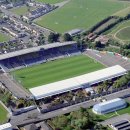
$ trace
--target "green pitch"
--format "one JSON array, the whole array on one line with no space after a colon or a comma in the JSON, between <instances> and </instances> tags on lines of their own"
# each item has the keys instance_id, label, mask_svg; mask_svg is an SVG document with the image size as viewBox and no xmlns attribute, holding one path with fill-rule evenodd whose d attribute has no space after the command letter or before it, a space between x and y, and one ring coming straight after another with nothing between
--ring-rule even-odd
<instances>
[{"instance_id":1,"label":"green pitch","mask_svg":"<svg viewBox=\"0 0 130 130\"><path fill-rule=\"evenodd\" d=\"M4 107L0 104L0 124L5 122L7 118L7 112Z\"/></svg>"},{"instance_id":2,"label":"green pitch","mask_svg":"<svg viewBox=\"0 0 130 130\"><path fill-rule=\"evenodd\" d=\"M26 88L28 89L34 87L46 84L53 82L60 81L58 80L63 80L69 78L80 75L94 71L104 68L104 66L103 65L88 57L84 55L80 55L78 56L70 57L53 61L48 62L43 64L38 65L26 68L12 72L12 76L13 74L17 80Z\"/></svg>"},{"instance_id":3,"label":"green pitch","mask_svg":"<svg viewBox=\"0 0 130 130\"><path fill-rule=\"evenodd\" d=\"M0 33L0 42L8 41L10 39L9 36L6 35L2 33Z\"/></svg>"},{"instance_id":4,"label":"green pitch","mask_svg":"<svg viewBox=\"0 0 130 130\"><path fill-rule=\"evenodd\" d=\"M62 33L76 28L87 29L91 27L100 21L108 16L115 14L117 12L130 6L130 3L125 1L113 0L70 0L67 4L60 8L42 17L41 17L35 21L38 25L48 28L52 29L53 30Z\"/></svg>"},{"instance_id":5,"label":"green pitch","mask_svg":"<svg viewBox=\"0 0 130 130\"><path fill-rule=\"evenodd\" d=\"M35 1L46 3L53 4L63 2L65 0L37 0Z\"/></svg>"}]
</instances>

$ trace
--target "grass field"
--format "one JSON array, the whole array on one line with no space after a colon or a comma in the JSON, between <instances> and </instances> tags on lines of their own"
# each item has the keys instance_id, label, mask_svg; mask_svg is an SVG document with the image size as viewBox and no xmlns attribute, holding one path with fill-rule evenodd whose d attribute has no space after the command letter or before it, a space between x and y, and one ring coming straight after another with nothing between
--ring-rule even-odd
<instances>
[{"instance_id":1,"label":"grass field","mask_svg":"<svg viewBox=\"0 0 130 130\"><path fill-rule=\"evenodd\" d=\"M24 15L28 13L28 7L26 6L22 6L20 7L14 8L10 10L12 12L18 15ZM34 7L30 7L30 10L34 10L35 8Z\"/></svg>"},{"instance_id":2,"label":"grass field","mask_svg":"<svg viewBox=\"0 0 130 130\"><path fill-rule=\"evenodd\" d=\"M24 87L28 89L34 87L49 83L65 79L69 78L83 74L98 70L104 68L104 66L103 65L84 55L79 55L81 56L67 57L69 58L60 59L55 61L51 61L46 63L34 66L19 70L12 72L12 76L13 74L19 82L20 81Z\"/></svg>"},{"instance_id":3,"label":"grass field","mask_svg":"<svg viewBox=\"0 0 130 130\"><path fill-rule=\"evenodd\" d=\"M130 7L126 8L115 13L114 16L124 17L129 14L130 14Z\"/></svg>"},{"instance_id":4,"label":"grass field","mask_svg":"<svg viewBox=\"0 0 130 130\"><path fill-rule=\"evenodd\" d=\"M0 42L8 41L10 39L9 36L6 35L2 33L0 33Z\"/></svg>"},{"instance_id":5,"label":"grass field","mask_svg":"<svg viewBox=\"0 0 130 130\"><path fill-rule=\"evenodd\" d=\"M123 42L121 43L126 43L130 41L130 20L128 20L124 22L117 25L113 28L110 30L109 29L108 35L119 41Z\"/></svg>"},{"instance_id":6,"label":"grass field","mask_svg":"<svg viewBox=\"0 0 130 130\"><path fill-rule=\"evenodd\" d=\"M130 6L130 3L125 1L111 0L69 0L71 1L64 6L40 18L35 21L38 25L49 28L55 31L62 33L76 28L87 29L91 27L97 23L98 22L110 15L112 15L117 12Z\"/></svg>"},{"instance_id":7,"label":"grass field","mask_svg":"<svg viewBox=\"0 0 130 130\"><path fill-rule=\"evenodd\" d=\"M118 33L117 31L116 37L122 40L130 40L130 27L128 27L121 29Z\"/></svg>"},{"instance_id":8,"label":"grass field","mask_svg":"<svg viewBox=\"0 0 130 130\"><path fill-rule=\"evenodd\" d=\"M6 121L7 117L7 112L1 104L0 105L0 124Z\"/></svg>"},{"instance_id":9,"label":"grass field","mask_svg":"<svg viewBox=\"0 0 130 130\"><path fill-rule=\"evenodd\" d=\"M39 2L47 3L51 4L60 3L58 2L63 2L65 0L36 0Z\"/></svg>"}]
</instances>

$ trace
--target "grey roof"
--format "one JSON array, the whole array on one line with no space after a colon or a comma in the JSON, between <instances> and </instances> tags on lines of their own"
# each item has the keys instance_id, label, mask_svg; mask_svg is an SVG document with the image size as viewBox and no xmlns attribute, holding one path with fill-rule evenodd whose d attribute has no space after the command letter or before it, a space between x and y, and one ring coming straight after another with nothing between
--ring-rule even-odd
<instances>
[{"instance_id":1,"label":"grey roof","mask_svg":"<svg viewBox=\"0 0 130 130\"><path fill-rule=\"evenodd\" d=\"M98 114L104 114L115 111L119 109L123 108L127 106L127 104L124 99L118 98L111 100L101 103L94 105L93 110L95 112Z\"/></svg>"},{"instance_id":2,"label":"grey roof","mask_svg":"<svg viewBox=\"0 0 130 130\"><path fill-rule=\"evenodd\" d=\"M74 29L70 31L69 30L68 34L73 35L80 33L82 30L80 29Z\"/></svg>"},{"instance_id":3,"label":"grey roof","mask_svg":"<svg viewBox=\"0 0 130 130\"><path fill-rule=\"evenodd\" d=\"M16 51L14 52L10 52L5 54L1 54L0 56L0 60L1 60L13 57L26 54L39 51L41 49L46 49L44 50L57 47L69 45L76 44L76 42L74 41L70 41L72 42L67 42L61 43L57 42L57 43L48 44L36 47L29 48L21 50Z\"/></svg>"},{"instance_id":4,"label":"grey roof","mask_svg":"<svg viewBox=\"0 0 130 130\"><path fill-rule=\"evenodd\" d=\"M126 120L121 120L121 121L111 124L112 126L117 127L123 124L128 123L128 121Z\"/></svg>"}]
</instances>

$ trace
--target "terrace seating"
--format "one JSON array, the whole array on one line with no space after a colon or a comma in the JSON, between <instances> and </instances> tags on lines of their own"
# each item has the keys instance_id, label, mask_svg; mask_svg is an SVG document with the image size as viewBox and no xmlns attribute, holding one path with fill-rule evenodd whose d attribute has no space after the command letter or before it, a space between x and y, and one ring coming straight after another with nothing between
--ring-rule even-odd
<instances>
[{"instance_id":1,"label":"terrace seating","mask_svg":"<svg viewBox=\"0 0 130 130\"><path fill-rule=\"evenodd\" d=\"M72 46L68 47L65 47L53 48L46 50L41 50L37 52L24 55L23 55L16 57L11 58L0 61L0 65L1 64L8 68L8 69L12 69L26 66L30 66L36 64L44 63L44 62L57 59L69 56L78 55L81 53L81 52L77 50L78 49Z\"/></svg>"}]
</instances>

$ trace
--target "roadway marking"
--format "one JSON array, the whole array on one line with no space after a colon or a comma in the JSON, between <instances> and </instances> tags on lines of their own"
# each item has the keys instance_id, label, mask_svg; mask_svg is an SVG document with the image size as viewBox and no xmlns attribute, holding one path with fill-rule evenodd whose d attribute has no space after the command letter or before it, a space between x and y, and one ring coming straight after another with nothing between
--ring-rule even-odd
<instances>
[{"instance_id":1,"label":"roadway marking","mask_svg":"<svg viewBox=\"0 0 130 130\"><path fill-rule=\"evenodd\" d=\"M101 58L102 57L98 54L95 55Z\"/></svg>"}]
</instances>

